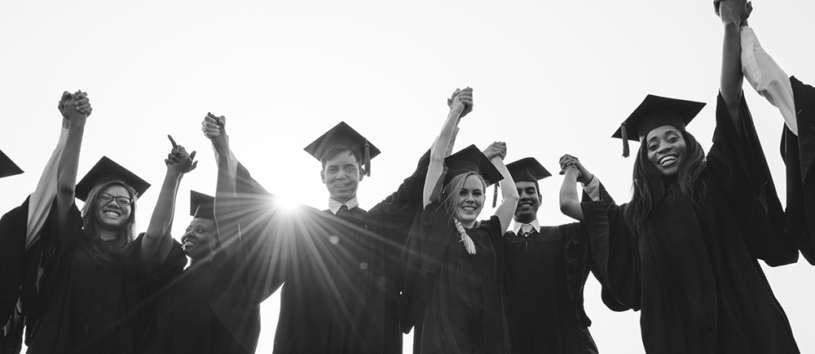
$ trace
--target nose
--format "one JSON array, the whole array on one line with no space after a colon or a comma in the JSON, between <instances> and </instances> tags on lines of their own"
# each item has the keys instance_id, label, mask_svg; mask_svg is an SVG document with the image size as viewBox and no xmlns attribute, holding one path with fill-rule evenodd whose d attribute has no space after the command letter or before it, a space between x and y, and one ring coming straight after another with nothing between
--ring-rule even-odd
<instances>
[{"instance_id":1,"label":"nose","mask_svg":"<svg viewBox=\"0 0 815 354\"><path fill-rule=\"evenodd\" d=\"M667 152L672 149L672 146L668 144L664 144L666 145L660 145L659 149L657 151L658 154L662 154Z\"/></svg>"}]
</instances>

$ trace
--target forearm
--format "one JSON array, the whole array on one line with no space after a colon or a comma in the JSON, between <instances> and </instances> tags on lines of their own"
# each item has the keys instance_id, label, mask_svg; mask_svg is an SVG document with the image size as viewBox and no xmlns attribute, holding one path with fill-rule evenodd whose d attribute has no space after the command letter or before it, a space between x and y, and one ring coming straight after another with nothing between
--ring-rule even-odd
<instances>
[{"instance_id":1,"label":"forearm","mask_svg":"<svg viewBox=\"0 0 815 354\"><path fill-rule=\"evenodd\" d=\"M514 215L517 205L519 199L519 195L513 179L501 158L496 156L490 160L503 177L503 178L500 184L502 196L502 202L496 211L496 215L499 217L501 224L501 228L505 231L508 227Z\"/></svg>"},{"instance_id":2,"label":"forearm","mask_svg":"<svg viewBox=\"0 0 815 354\"><path fill-rule=\"evenodd\" d=\"M178 188L183 175L179 172L168 168L166 172L165 176L156 205L153 211L148 228L145 234L145 242L149 239L158 239L167 234L173 221Z\"/></svg>"},{"instance_id":3,"label":"forearm","mask_svg":"<svg viewBox=\"0 0 815 354\"><path fill-rule=\"evenodd\" d=\"M739 111L741 102L742 94L743 75L741 69L741 54L740 31L739 25L735 23L728 23L724 25L724 31L722 61L722 67L720 89L722 96L737 127L740 126L740 116Z\"/></svg>"},{"instance_id":4,"label":"forearm","mask_svg":"<svg viewBox=\"0 0 815 354\"><path fill-rule=\"evenodd\" d=\"M577 170L574 168L568 168L566 171L561 188L559 197L560 201L560 207L563 214L579 221L583 221L583 216L577 191L576 185L578 174Z\"/></svg>"},{"instance_id":5,"label":"forearm","mask_svg":"<svg viewBox=\"0 0 815 354\"><path fill-rule=\"evenodd\" d=\"M65 219L74 199L79 157L81 149L86 120L85 116L80 118L75 118L71 121L64 149L59 161L57 171L57 209L59 213L57 216L60 227L65 224Z\"/></svg>"},{"instance_id":6,"label":"forearm","mask_svg":"<svg viewBox=\"0 0 815 354\"><path fill-rule=\"evenodd\" d=\"M37 241L40 233L50 210L58 189L57 182L57 174L59 162L65 147L70 126L67 120L63 118L63 122L58 142L50 158L43 169L42 173L36 188L30 196L27 223L26 240L26 250Z\"/></svg>"}]
</instances>

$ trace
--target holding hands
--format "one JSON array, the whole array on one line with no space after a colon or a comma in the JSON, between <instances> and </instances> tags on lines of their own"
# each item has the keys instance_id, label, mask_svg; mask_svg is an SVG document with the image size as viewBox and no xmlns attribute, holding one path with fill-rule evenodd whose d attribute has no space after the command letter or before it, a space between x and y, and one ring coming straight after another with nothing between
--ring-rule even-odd
<instances>
[{"instance_id":1,"label":"holding hands","mask_svg":"<svg viewBox=\"0 0 815 354\"><path fill-rule=\"evenodd\" d=\"M178 173L179 175L190 172L195 169L197 165L197 161L193 161L195 156L196 152L188 153L183 146L177 144L169 134L168 137L173 147L173 148L165 161L168 169Z\"/></svg>"},{"instance_id":2,"label":"holding hands","mask_svg":"<svg viewBox=\"0 0 815 354\"><path fill-rule=\"evenodd\" d=\"M64 91L60 100L58 103L58 109L64 118L68 120L83 118L87 117L91 114L92 110L91 106L87 97L87 93L79 90L72 94L67 91Z\"/></svg>"},{"instance_id":3,"label":"holding hands","mask_svg":"<svg viewBox=\"0 0 815 354\"><path fill-rule=\"evenodd\" d=\"M491 144L488 148L483 151L483 153L487 158L491 160L496 156L502 160L506 157L507 147L505 142L496 141Z\"/></svg>"},{"instance_id":4,"label":"holding hands","mask_svg":"<svg viewBox=\"0 0 815 354\"><path fill-rule=\"evenodd\" d=\"M473 103L472 88L467 87L463 90L457 88L452 95L447 101L448 107L450 107L451 111L460 111L459 120L465 116L472 111L473 107Z\"/></svg>"},{"instance_id":5,"label":"holding hands","mask_svg":"<svg viewBox=\"0 0 815 354\"><path fill-rule=\"evenodd\" d=\"M725 25L729 24L733 24L741 26L748 26L748 19L753 9L752 7L752 3L746 0L715 0L714 4L717 14Z\"/></svg>"},{"instance_id":6,"label":"holding hands","mask_svg":"<svg viewBox=\"0 0 815 354\"><path fill-rule=\"evenodd\" d=\"M208 112L203 121L202 122L202 130L205 136L211 140L217 152L218 151L223 151L227 146L225 126L225 118L223 115L219 117L209 112Z\"/></svg>"},{"instance_id":7,"label":"holding hands","mask_svg":"<svg viewBox=\"0 0 815 354\"><path fill-rule=\"evenodd\" d=\"M568 169L573 168L578 174L577 181L585 184L589 184L594 176L586 170L584 166L580 163L579 159L571 155L565 154L560 159L559 163L561 167L560 175L564 175Z\"/></svg>"}]
</instances>

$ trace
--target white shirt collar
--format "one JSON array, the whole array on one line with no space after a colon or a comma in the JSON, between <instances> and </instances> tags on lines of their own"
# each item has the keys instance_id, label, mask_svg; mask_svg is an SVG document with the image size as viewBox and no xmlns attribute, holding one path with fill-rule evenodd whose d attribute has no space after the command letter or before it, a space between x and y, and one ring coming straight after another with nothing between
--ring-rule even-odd
<instances>
[{"instance_id":1,"label":"white shirt collar","mask_svg":"<svg viewBox=\"0 0 815 354\"><path fill-rule=\"evenodd\" d=\"M336 215L337 212L343 204L347 206L348 210L351 210L359 206L359 204L358 199L355 197L345 203L342 203L333 199L334 198L329 198L328 205L332 213Z\"/></svg>"},{"instance_id":2,"label":"white shirt collar","mask_svg":"<svg viewBox=\"0 0 815 354\"><path fill-rule=\"evenodd\" d=\"M519 232L523 225L527 224L516 222L514 219L511 224L511 227L513 231L516 235L520 235L520 233ZM531 223L529 223L534 229L536 232L540 232L540 225L539 221L536 219Z\"/></svg>"}]
</instances>

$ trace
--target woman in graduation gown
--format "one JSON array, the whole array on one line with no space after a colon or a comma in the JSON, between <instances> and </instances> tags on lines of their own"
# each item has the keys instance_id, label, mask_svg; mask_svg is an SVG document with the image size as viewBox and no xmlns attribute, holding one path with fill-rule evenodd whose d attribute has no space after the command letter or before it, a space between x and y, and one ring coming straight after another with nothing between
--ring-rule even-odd
<instances>
[{"instance_id":1,"label":"woman in graduation gown","mask_svg":"<svg viewBox=\"0 0 815 354\"><path fill-rule=\"evenodd\" d=\"M446 152L456 129L461 113L472 107L472 91L468 88L454 94L452 107L441 132L431 150L431 158L423 193L424 208L418 224L414 225L409 243L407 284L403 296L408 310L403 314L407 332L415 326L414 353L510 353L510 342L505 315L502 285L502 236L512 219L519 198L511 176L502 162L507 149L504 143L494 143L483 153L472 145L445 159ZM489 221L476 222L486 200L486 188L504 178L501 186L503 201Z\"/></svg>"},{"instance_id":2,"label":"woman in graduation gown","mask_svg":"<svg viewBox=\"0 0 815 354\"><path fill-rule=\"evenodd\" d=\"M743 0L721 1L720 8L725 29L722 81L716 109L716 128L711 149L706 158L700 145L685 129L685 125L700 111L704 104L649 95L614 136L641 141L634 170L634 192L631 202L618 206L595 202L579 203L574 188L578 172L570 166L561 191L561 207L565 214L585 223L588 230L591 252L605 286L614 296L603 300L614 310L641 310L641 332L646 353L799 353L786 315L774 295L757 260L775 266L795 262L799 253L783 233L783 213L748 109L742 97L738 25L749 13Z\"/></svg>"},{"instance_id":3,"label":"woman in graduation gown","mask_svg":"<svg viewBox=\"0 0 815 354\"><path fill-rule=\"evenodd\" d=\"M75 183L79 155L87 114L80 114L69 99L64 104L64 113L71 122L64 150L58 163L57 176L58 187L56 199L45 223L35 256L27 270L22 305L26 317L28 353L129 353L138 351L141 330L140 311L144 299L139 289L149 278L141 264L141 259L154 243L142 237L134 240L135 201L150 186L144 180L104 156L79 183ZM74 196L86 202L81 213L74 201Z\"/></svg>"},{"instance_id":4,"label":"woman in graduation gown","mask_svg":"<svg viewBox=\"0 0 815 354\"><path fill-rule=\"evenodd\" d=\"M402 347L397 306L402 274L400 255L410 226L421 208L421 195L428 162L428 152L421 158L413 174L404 180L396 191L367 211L359 207L355 196L357 185L364 175L370 174L370 162L379 152L367 139L342 122L308 146L306 151L323 163L322 178L329 192L329 210L321 210L303 206L283 210L273 195L257 183L229 149L224 118L208 114L203 123L205 134L212 140L219 166L218 185L215 202L215 216L219 239L225 258L212 260L218 272L213 281L212 305L214 312L232 334L249 349L256 346L260 328L245 315L282 285L280 315L276 329L274 353L401 353Z\"/></svg>"}]
</instances>

